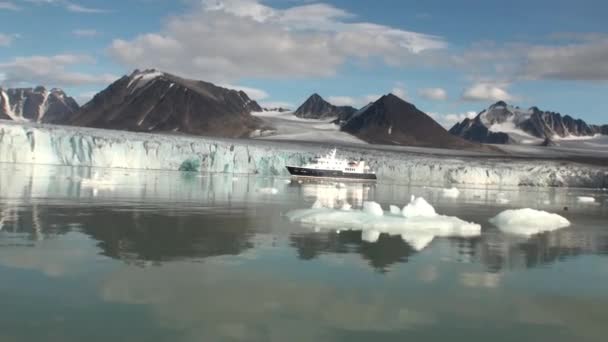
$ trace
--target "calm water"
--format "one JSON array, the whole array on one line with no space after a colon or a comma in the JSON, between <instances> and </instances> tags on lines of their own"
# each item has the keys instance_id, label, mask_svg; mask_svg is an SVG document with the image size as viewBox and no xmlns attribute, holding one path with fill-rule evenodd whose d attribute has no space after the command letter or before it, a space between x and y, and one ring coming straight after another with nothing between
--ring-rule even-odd
<instances>
[{"instance_id":1,"label":"calm water","mask_svg":"<svg viewBox=\"0 0 608 342\"><path fill-rule=\"evenodd\" d=\"M440 189L415 186L349 184L344 190L333 185L288 183L286 179L223 175L191 175L177 173L0 165L0 341L403 341L418 338L425 341L607 341L608 333L608 193L568 189L463 189L459 199L442 198ZM417 251L398 237L381 236L377 243L362 242L360 232L318 232L288 221L283 215L291 209L309 208L316 199L328 204L345 200L357 207L365 200L375 200L387 208L389 204L404 205L412 194L424 196L439 212L482 224L483 234L475 238L435 238L426 248ZM501 233L486 221L506 208L531 207L561 213L573 222L572 227L526 239ZM577 195L595 196L597 204L577 204ZM103 182L87 182L96 171ZM497 198L507 198L509 203L498 203ZM277 188L277 194L266 188Z\"/></svg>"}]
</instances>

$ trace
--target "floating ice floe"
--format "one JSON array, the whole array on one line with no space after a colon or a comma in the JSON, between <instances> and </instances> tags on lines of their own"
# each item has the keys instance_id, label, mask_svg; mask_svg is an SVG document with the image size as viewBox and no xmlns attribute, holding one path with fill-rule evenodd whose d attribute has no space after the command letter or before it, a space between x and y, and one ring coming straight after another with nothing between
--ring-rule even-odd
<instances>
[{"instance_id":1,"label":"floating ice floe","mask_svg":"<svg viewBox=\"0 0 608 342\"><path fill-rule=\"evenodd\" d=\"M274 195L279 193L278 189L269 187L267 188L258 188L257 191L259 193L269 195Z\"/></svg>"},{"instance_id":2,"label":"floating ice floe","mask_svg":"<svg viewBox=\"0 0 608 342\"><path fill-rule=\"evenodd\" d=\"M570 222L565 218L559 215L542 211L526 208L525 209L509 210L504 211L488 221L499 228L502 232L528 236L548 231L552 231L570 226Z\"/></svg>"},{"instance_id":3,"label":"floating ice floe","mask_svg":"<svg viewBox=\"0 0 608 342\"><path fill-rule=\"evenodd\" d=\"M326 230L357 230L362 232L362 240L369 242L376 242L381 234L399 236L413 248L419 251L426 246L437 236L459 236L468 237L479 236L482 228L479 224L467 222L455 217L446 216L437 214L432 206L422 198L416 198L412 196L411 202L398 212L393 205L390 212L385 213L377 202L364 202L363 209L347 211L323 207L320 201L315 202L312 208L290 211L286 215L291 221L314 227L315 231Z\"/></svg>"},{"instance_id":4,"label":"floating ice floe","mask_svg":"<svg viewBox=\"0 0 608 342\"><path fill-rule=\"evenodd\" d=\"M458 188L452 187L453 188L446 189L442 189L442 196L448 198L458 198L460 194L460 192Z\"/></svg>"},{"instance_id":5,"label":"floating ice floe","mask_svg":"<svg viewBox=\"0 0 608 342\"><path fill-rule=\"evenodd\" d=\"M596 201L594 197L582 196L577 197L577 199L578 203L595 203L595 201Z\"/></svg>"}]
</instances>

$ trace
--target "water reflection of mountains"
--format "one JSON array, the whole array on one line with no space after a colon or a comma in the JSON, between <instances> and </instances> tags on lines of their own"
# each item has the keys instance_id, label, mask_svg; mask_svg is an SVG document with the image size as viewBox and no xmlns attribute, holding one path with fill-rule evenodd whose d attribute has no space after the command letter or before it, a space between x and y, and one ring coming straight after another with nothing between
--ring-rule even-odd
<instances>
[{"instance_id":1,"label":"water reflection of mountains","mask_svg":"<svg viewBox=\"0 0 608 342\"><path fill-rule=\"evenodd\" d=\"M47 181L39 183L33 175L21 183L13 182L10 188L2 187L0 197L12 199L0 201L0 247L18 244L35 247L34 240L57 238L70 231L82 232L96 241L101 254L133 264L163 263L178 260L200 260L223 255L238 255L264 244L276 244L274 232L289 224L280 218L281 207L268 207L264 213L248 213L246 209L226 206L231 201L245 201L248 196L255 196L255 188L260 186L249 181L236 185L230 181L200 180L214 196L208 203L224 204L224 211L181 212L177 207L173 213L168 207L145 208L125 205L118 210L101 207L89 206L67 205L65 201L55 205L52 201L30 201L35 196L47 198L74 191L73 182L51 184ZM490 271L496 272L512 268L531 268L566 260L583 254L608 255L608 231L590 227L575 227L522 239L506 235L485 227L483 235L477 238L438 238L426 248L431 249L438 243L449 245L449 255L452 260L480 262ZM288 244L300 260L314 261L322 255L359 255L374 269L380 272L389 272L392 266L408 262L419 253L399 237L381 236L376 244L362 241L360 232L351 231L314 233L300 230L287 233ZM296 187L304 197L324 197L323 201L338 203L343 200L358 203L367 199L370 189L360 184L346 184L336 191L305 184L286 184L281 180L261 180L273 184L282 183L284 187ZM147 184L147 189L153 189L153 195L178 200L180 193L174 190L192 187L192 179L177 178L171 182L157 176L157 183ZM132 191L141 195L141 188L131 187ZM189 198L200 195L188 191ZM274 228L261 228L266 223ZM331 197L334 192L339 198ZM146 202L145 196L139 199ZM9 184L5 178L3 184Z\"/></svg>"}]
</instances>

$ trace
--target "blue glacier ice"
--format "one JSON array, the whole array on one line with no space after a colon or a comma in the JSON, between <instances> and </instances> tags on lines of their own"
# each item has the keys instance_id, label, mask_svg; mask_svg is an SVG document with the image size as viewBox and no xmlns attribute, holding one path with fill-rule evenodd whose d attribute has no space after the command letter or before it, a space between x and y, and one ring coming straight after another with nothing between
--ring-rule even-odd
<instances>
[{"instance_id":1,"label":"blue glacier ice","mask_svg":"<svg viewBox=\"0 0 608 342\"><path fill-rule=\"evenodd\" d=\"M178 170L187 160L200 163L199 172L217 172L282 176L287 174L285 165L301 165L330 146L299 143L282 143L269 141L228 139L165 134L138 133L63 126L28 124L0 121L0 162L137 169ZM393 149L345 147L339 150L341 157L366 160L377 173L379 178L400 183L445 185L538 186L559 186L601 188L608 187L608 169L596 166L544 160L502 159L475 158L470 156L446 155L400 152Z\"/></svg>"}]
</instances>

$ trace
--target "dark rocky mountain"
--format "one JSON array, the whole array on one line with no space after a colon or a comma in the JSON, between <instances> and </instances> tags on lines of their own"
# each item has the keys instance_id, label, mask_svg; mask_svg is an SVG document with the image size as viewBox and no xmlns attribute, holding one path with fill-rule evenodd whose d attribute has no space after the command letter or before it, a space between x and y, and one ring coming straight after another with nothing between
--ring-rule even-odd
<instances>
[{"instance_id":1,"label":"dark rocky mountain","mask_svg":"<svg viewBox=\"0 0 608 342\"><path fill-rule=\"evenodd\" d=\"M308 98L294 113L297 117L309 119L321 119L336 118L340 122L347 121L350 116L358 110L350 106L335 106L325 100L319 95L315 93Z\"/></svg>"},{"instance_id":2,"label":"dark rocky mountain","mask_svg":"<svg viewBox=\"0 0 608 342\"><path fill-rule=\"evenodd\" d=\"M446 148L484 149L483 147L452 135L429 116L409 103L392 94L388 94L353 114L349 120L342 126L342 130L352 134L370 143L377 144L388 144Z\"/></svg>"},{"instance_id":3,"label":"dark rocky mountain","mask_svg":"<svg viewBox=\"0 0 608 342\"><path fill-rule=\"evenodd\" d=\"M593 125L591 126L595 133L597 134L608 135L608 124L606 125Z\"/></svg>"},{"instance_id":4,"label":"dark rocky mountain","mask_svg":"<svg viewBox=\"0 0 608 342\"><path fill-rule=\"evenodd\" d=\"M468 140L476 142L502 144L517 143L536 138L540 141L550 141L556 137L581 136L592 136L599 133L604 134L601 127L589 125L582 120L575 119L570 116L548 111L543 111L535 107L525 110L509 105L503 101L499 101L480 113L473 119L466 119L450 128L450 133Z\"/></svg>"},{"instance_id":5,"label":"dark rocky mountain","mask_svg":"<svg viewBox=\"0 0 608 342\"><path fill-rule=\"evenodd\" d=\"M64 121L78 110L79 106L74 99L66 95L64 91L56 88L49 90L41 86L34 88L14 88L4 89L0 88L0 119L19 121L50 123L60 123Z\"/></svg>"},{"instance_id":6,"label":"dark rocky mountain","mask_svg":"<svg viewBox=\"0 0 608 342\"><path fill-rule=\"evenodd\" d=\"M244 137L262 126L262 121L252 116L251 111L262 111L262 108L242 91L223 88L207 82L186 79L154 70L135 71L131 75L122 77L97 95L79 110L68 123L79 126L149 132L156 131L165 131L228 137Z\"/></svg>"}]
</instances>

